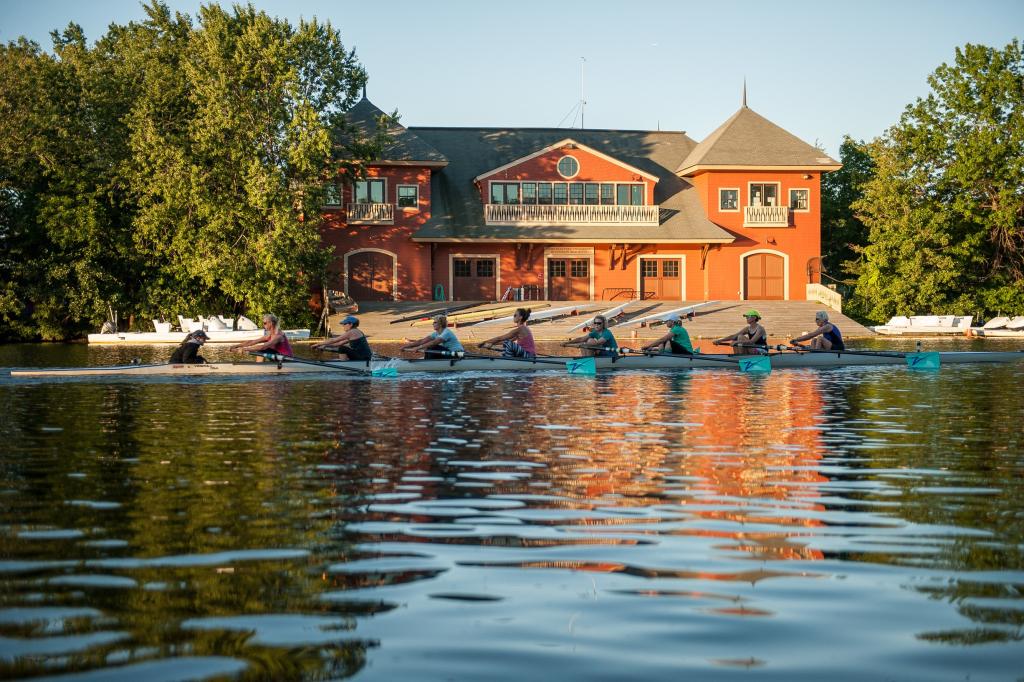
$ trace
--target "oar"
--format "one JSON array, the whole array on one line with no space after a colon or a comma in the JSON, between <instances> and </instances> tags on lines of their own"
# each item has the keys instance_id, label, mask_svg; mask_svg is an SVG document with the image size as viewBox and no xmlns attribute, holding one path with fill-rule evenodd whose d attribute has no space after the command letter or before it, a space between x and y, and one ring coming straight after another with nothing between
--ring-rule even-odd
<instances>
[{"instance_id":1,"label":"oar","mask_svg":"<svg viewBox=\"0 0 1024 682\"><path fill-rule=\"evenodd\" d=\"M895 358L904 358L909 369L939 369L941 364L941 355L937 352L919 352L875 351L841 350L834 350L816 349L800 346L780 346L774 347L778 350L788 350L800 352L856 355Z\"/></svg>"},{"instance_id":2,"label":"oar","mask_svg":"<svg viewBox=\"0 0 1024 682\"><path fill-rule=\"evenodd\" d=\"M250 351L250 354L262 357L277 363L280 369L282 362L287 362L310 365L320 367L326 369L346 371L376 377L396 377L398 373L396 368L392 367L379 368L370 370L366 369L354 368L341 365L293 357L280 354L269 351Z\"/></svg>"},{"instance_id":3,"label":"oar","mask_svg":"<svg viewBox=\"0 0 1024 682\"><path fill-rule=\"evenodd\" d=\"M623 348L623 352L654 357L662 357L684 359L697 359L728 364L738 366L742 372L770 372L772 368L769 356L762 355L738 356L734 359L714 357L706 354L694 353L690 355L686 355L627 349Z\"/></svg>"},{"instance_id":4,"label":"oar","mask_svg":"<svg viewBox=\"0 0 1024 682\"><path fill-rule=\"evenodd\" d=\"M447 351L435 351L434 354L439 356L453 358L454 361L465 359L509 360L519 362L559 365L566 368L569 374L596 375L596 364L593 357L587 358L575 358L563 361L508 357Z\"/></svg>"}]
</instances>

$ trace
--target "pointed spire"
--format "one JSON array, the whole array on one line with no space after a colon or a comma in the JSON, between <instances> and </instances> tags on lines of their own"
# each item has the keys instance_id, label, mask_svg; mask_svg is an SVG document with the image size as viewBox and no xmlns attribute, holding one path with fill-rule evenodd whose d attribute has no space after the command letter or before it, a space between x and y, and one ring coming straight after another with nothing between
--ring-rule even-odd
<instances>
[{"instance_id":1,"label":"pointed spire","mask_svg":"<svg viewBox=\"0 0 1024 682\"><path fill-rule=\"evenodd\" d=\"M364 81L362 88L362 98L366 100L367 95L366 88L366 82Z\"/></svg>"},{"instance_id":2,"label":"pointed spire","mask_svg":"<svg viewBox=\"0 0 1024 682\"><path fill-rule=\"evenodd\" d=\"M742 108L747 108L747 101L746 82L745 75L743 80L742 101Z\"/></svg>"}]
</instances>

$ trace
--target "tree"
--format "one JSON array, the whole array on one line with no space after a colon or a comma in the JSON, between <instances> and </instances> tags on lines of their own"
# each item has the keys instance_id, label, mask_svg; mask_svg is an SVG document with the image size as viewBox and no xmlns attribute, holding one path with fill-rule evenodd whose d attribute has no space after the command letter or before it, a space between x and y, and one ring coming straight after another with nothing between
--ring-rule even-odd
<instances>
[{"instance_id":1,"label":"tree","mask_svg":"<svg viewBox=\"0 0 1024 682\"><path fill-rule=\"evenodd\" d=\"M861 186L873 175L874 165L865 143L846 136L839 149L842 169L822 175L822 269L836 279L853 274L859 247L866 245L868 237L868 229L856 216L851 205L862 197Z\"/></svg>"},{"instance_id":2,"label":"tree","mask_svg":"<svg viewBox=\"0 0 1024 682\"><path fill-rule=\"evenodd\" d=\"M928 79L933 92L907 107L898 124L867 147L876 171L861 187L863 195L852 207L870 231L858 270L855 308L868 319L880 321L894 314L931 313L989 313L1024 310L1024 71L1021 47L1016 39L1002 50L972 44L957 50L954 65L943 64Z\"/></svg>"}]
</instances>

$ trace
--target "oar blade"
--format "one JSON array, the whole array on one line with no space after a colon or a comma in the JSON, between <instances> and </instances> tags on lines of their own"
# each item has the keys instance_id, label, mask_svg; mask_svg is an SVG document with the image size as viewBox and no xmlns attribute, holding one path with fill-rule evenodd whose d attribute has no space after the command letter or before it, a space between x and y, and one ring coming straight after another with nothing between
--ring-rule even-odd
<instances>
[{"instance_id":1,"label":"oar blade","mask_svg":"<svg viewBox=\"0 0 1024 682\"><path fill-rule=\"evenodd\" d=\"M768 372L772 369L769 356L760 356L741 357L738 361L739 368L743 372L763 373Z\"/></svg>"},{"instance_id":2,"label":"oar blade","mask_svg":"<svg viewBox=\"0 0 1024 682\"><path fill-rule=\"evenodd\" d=\"M379 378L393 378L398 376L398 370L394 367L383 367L379 368L371 369L371 376Z\"/></svg>"},{"instance_id":3,"label":"oar blade","mask_svg":"<svg viewBox=\"0 0 1024 682\"><path fill-rule=\"evenodd\" d=\"M596 375L596 363L594 357L583 357L565 361L566 368L569 374L592 376Z\"/></svg>"},{"instance_id":4,"label":"oar blade","mask_svg":"<svg viewBox=\"0 0 1024 682\"><path fill-rule=\"evenodd\" d=\"M908 368L912 369L931 370L936 370L940 368L941 360L938 352L920 352L918 353L908 353L906 356L906 361Z\"/></svg>"}]
</instances>

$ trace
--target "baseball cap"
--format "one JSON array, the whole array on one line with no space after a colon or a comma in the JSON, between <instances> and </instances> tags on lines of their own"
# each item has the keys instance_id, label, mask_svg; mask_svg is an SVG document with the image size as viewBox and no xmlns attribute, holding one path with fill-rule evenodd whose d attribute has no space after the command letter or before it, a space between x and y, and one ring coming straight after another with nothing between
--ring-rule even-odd
<instances>
[{"instance_id":1,"label":"baseball cap","mask_svg":"<svg viewBox=\"0 0 1024 682\"><path fill-rule=\"evenodd\" d=\"M676 322L680 322L680 317L677 315L671 315L665 319L665 324L670 325Z\"/></svg>"},{"instance_id":2,"label":"baseball cap","mask_svg":"<svg viewBox=\"0 0 1024 682\"><path fill-rule=\"evenodd\" d=\"M206 332L202 330L197 330L190 333L190 338L200 338L207 339L209 338Z\"/></svg>"},{"instance_id":3,"label":"baseball cap","mask_svg":"<svg viewBox=\"0 0 1024 682\"><path fill-rule=\"evenodd\" d=\"M358 325L359 321L357 317L350 315L341 320L340 324L349 324Z\"/></svg>"},{"instance_id":4,"label":"baseball cap","mask_svg":"<svg viewBox=\"0 0 1024 682\"><path fill-rule=\"evenodd\" d=\"M749 310L743 314L744 317L748 317L753 316L758 318L758 319L762 318L758 311L752 309L750 310Z\"/></svg>"}]
</instances>

